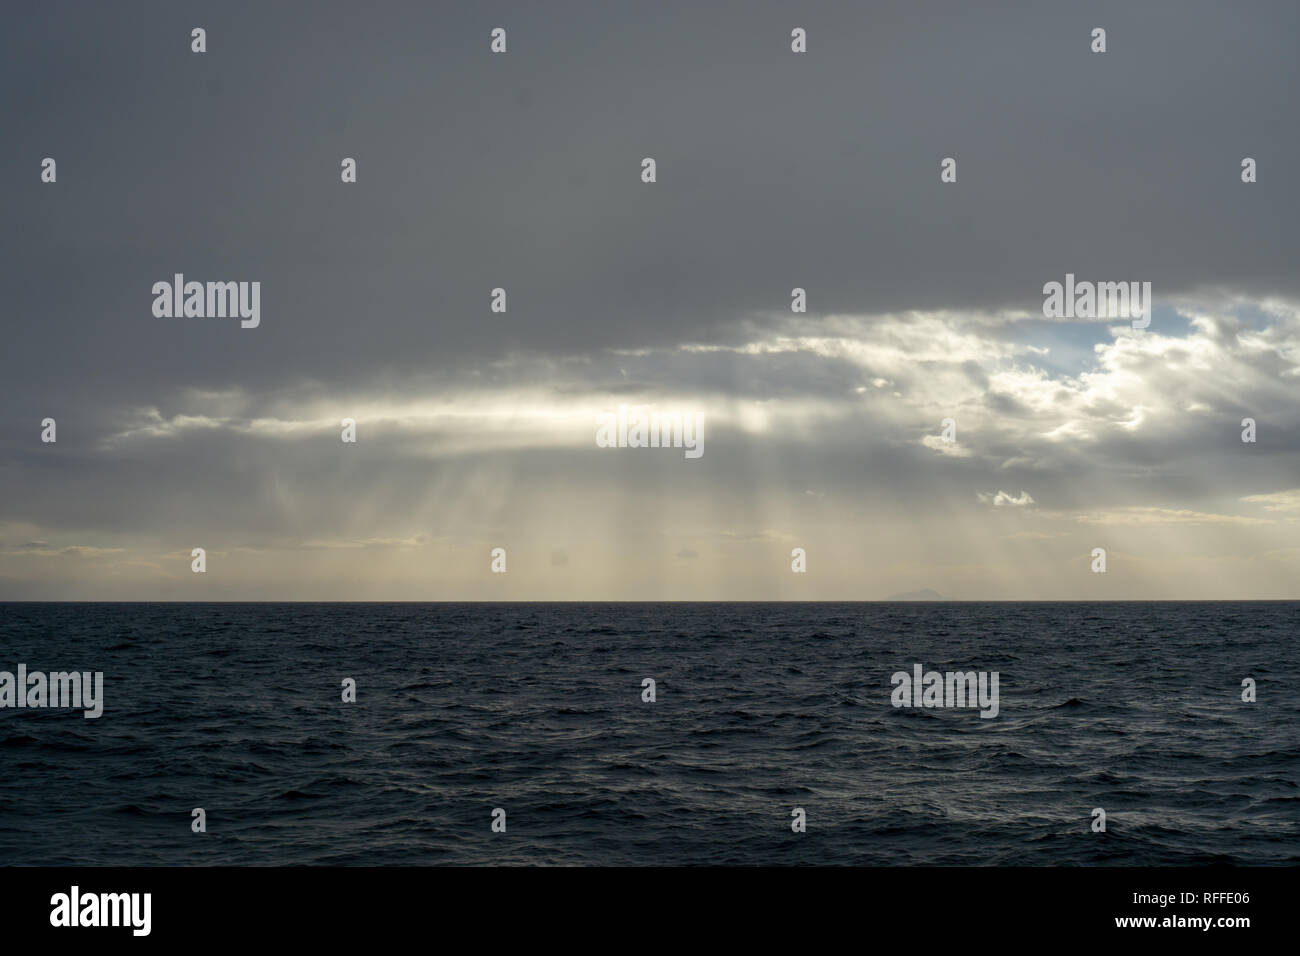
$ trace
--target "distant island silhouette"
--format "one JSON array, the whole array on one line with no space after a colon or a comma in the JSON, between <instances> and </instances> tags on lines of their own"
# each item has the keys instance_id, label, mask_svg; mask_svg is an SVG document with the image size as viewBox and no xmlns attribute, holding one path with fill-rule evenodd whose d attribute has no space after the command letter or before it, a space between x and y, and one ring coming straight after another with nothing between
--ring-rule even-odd
<instances>
[{"instance_id":1,"label":"distant island silhouette","mask_svg":"<svg viewBox=\"0 0 1300 956\"><path fill-rule=\"evenodd\" d=\"M931 589L927 588L920 590L894 594L885 599L888 601L945 601L950 599Z\"/></svg>"}]
</instances>

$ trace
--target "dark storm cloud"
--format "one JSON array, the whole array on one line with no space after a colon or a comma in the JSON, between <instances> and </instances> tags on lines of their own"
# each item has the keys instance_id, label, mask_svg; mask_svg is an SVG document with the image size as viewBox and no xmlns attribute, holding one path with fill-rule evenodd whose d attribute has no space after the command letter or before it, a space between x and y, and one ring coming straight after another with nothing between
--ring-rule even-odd
<instances>
[{"instance_id":1,"label":"dark storm cloud","mask_svg":"<svg viewBox=\"0 0 1300 956\"><path fill-rule=\"evenodd\" d=\"M731 324L757 313L787 310L790 288L807 287L812 313L1040 305L1042 283L1063 276L1152 280L1157 297L1206 282L1294 293L1295 194L1288 166L1300 153L1295 117L1295 4L930 4L885 4L133 4L40 4L6 11L3 44L6 403L30 416L55 403L154 403L176 386L242 386L260 393L307 379L338 384L461 366L519 349L569 352L728 338ZM177 272L195 280L261 280L264 322L252 332L220 319L154 319L149 286ZM1260 160L1260 184L1243 187L1237 167L1245 154ZM509 314L488 314L488 291L508 288ZM509 53L489 54L488 31L508 28ZM790 54L789 30L808 28L810 53ZM958 184L938 183L939 159L958 159ZM358 158L359 183L339 183L341 157ZM42 157L59 160L57 185L37 181ZM659 183L639 183L641 157L657 158ZM207 28L209 53L189 52L189 29ZM1108 29L1108 53L1088 51L1091 27Z\"/></svg>"}]
</instances>

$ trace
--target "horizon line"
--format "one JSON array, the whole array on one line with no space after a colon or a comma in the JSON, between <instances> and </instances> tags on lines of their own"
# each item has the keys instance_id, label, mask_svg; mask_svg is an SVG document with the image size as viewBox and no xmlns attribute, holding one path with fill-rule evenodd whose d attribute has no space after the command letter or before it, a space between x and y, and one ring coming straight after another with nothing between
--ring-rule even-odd
<instances>
[{"instance_id":1,"label":"horizon line","mask_svg":"<svg viewBox=\"0 0 1300 956\"><path fill-rule=\"evenodd\" d=\"M279 604L337 604L341 605L440 604L481 605L514 604L925 604L1123 604L1143 603L1192 604L1241 603L1300 603L1300 597L1292 598L1208 598L1186 599L1159 598L1105 599L933 599L909 600L887 599L595 599L433 600L321 600L299 599L233 600L166 600L0 599L0 604L240 604L256 605Z\"/></svg>"}]
</instances>

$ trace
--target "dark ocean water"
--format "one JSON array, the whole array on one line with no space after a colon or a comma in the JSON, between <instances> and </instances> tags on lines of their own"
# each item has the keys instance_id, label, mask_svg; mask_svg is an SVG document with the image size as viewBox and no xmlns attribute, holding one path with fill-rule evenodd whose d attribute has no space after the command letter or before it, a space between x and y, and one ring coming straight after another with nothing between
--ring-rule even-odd
<instances>
[{"instance_id":1,"label":"dark ocean water","mask_svg":"<svg viewBox=\"0 0 1300 956\"><path fill-rule=\"evenodd\" d=\"M0 864L407 864L843 864L1108 865L1283 864L1300 862L1300 602L1278 603L916 604L0 604L0 669L104 671L105 716L86 721L79 710L0 709ZM893 708L890 676L917 663L928 669L1000 672L1000 714L985 720L974 710ZM1242 677L1258 681L1258 703L1240 702ZM358 681L357 703L340 702L344 677ZM206 809L208 833L190 832L194 807ZM808 832L790 832L794 807L807 810ZM1089 829L1094 807L1107 810L1107 833ZM507 832L491 833L491 811L507 810ZM657 702L640 700L645 676L657 680Z\"/></svg>"}]
</instances>

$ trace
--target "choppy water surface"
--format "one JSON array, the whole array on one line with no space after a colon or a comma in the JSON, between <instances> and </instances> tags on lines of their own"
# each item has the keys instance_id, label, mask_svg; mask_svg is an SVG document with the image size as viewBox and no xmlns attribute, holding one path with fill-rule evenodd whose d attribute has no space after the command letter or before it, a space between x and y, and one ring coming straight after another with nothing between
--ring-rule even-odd
<instances>
[{"instance_id":1,"label":"choppy water surface","mask_svg":"<svg viewBox=\"0 0 1300 956\"><path fill-rule=\"evenodd\" d=\"M1052 604L0 604L0 670L103 670L106 711L97 721L70 710L0 709L0 864L857 864L1294 864L1300 860L1300 676L1296 643L1300 602ZM894 708L889 677L916 664L932 669L999 671L1000 714L987 720L973 710ZM1258 681L1258 704L1241 703L1242 678ZM357 704L339 700L345 676L358 682ZM194 807L207 810L208 833L189 830ZM1094 807L1107 810L1108 832L1089 831ZM491 833L491 810L507 810L507 833ZM794 807L807 810L808 832L790 832ZM657 702L641 702L645 677L656 680Z\"/></svg>"}]
</instances>

